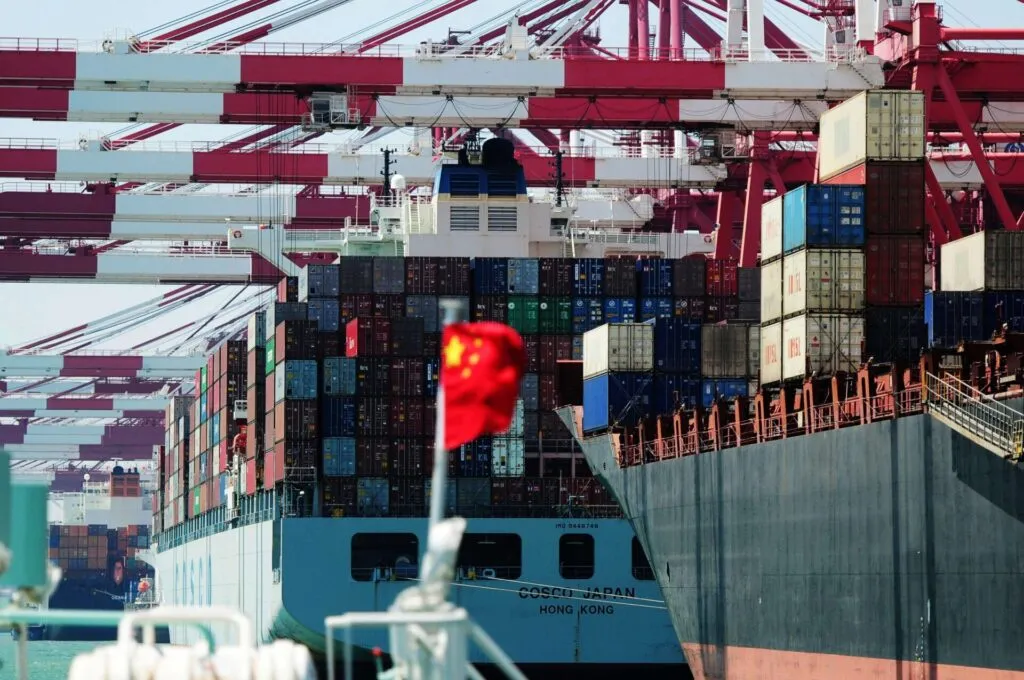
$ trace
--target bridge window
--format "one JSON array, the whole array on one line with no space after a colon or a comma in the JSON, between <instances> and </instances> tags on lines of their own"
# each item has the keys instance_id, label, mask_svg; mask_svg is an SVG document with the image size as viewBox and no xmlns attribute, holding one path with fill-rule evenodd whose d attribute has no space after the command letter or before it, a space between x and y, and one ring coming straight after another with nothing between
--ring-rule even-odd
<instances>
[{"instance_id":1,"label":"bridge window","mask_svg":"<svg viewBox=\"0 0 1024 680\"><path fill-rule=\"evenodd\" d=\"M471 572L478 578L487 577L495 577L505 579L519 579L522 573L522 546L521 537L516 534L480 534L466 533L463 538L458 554L457 567L462 576L469 576Z\"/></svg>"},{"instance_id":2,"label":"bridge window","mask_svg":"<svg viewBox=\"0 0 1024 680\"><path fill-rule=\"evenodd\" d=\"M416 578L418 574L418 560L419 552L417 535L410 533L358 533L352 537L351 566L352 579L359 581L388 580L392 578Z\"/></svg>"},{"instance_id":3,"label":"bridge window","mask_svg":"<svg viewBox=\"0 0 1024 680\"><path fill-rule=\"evenodd\" d=\"M593 536L586 534L565 534L559 540L559 569L561 577L569 579L588 579L593 577L595 566L595 550Z\"/></svg>"},{"instance_id":4,"label":"bridge window","mask_svg":"<svg viewBox=\"0 0 1024 680\"><path fill-rule=\"evenodd\" d=\"M633 536L631 550L632 573L634 578L638 580L654 580L654 575L653 570L639 541L636 537Z\"/></svg>"}]
</instances>

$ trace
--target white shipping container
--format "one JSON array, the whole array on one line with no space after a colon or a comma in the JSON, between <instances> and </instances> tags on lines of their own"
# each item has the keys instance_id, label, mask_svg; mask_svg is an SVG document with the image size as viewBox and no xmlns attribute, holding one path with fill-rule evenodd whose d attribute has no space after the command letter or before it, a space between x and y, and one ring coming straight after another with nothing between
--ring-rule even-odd
<instances>
[{"instance_id":1,"label":"white shipping container","mask_svg":"<svg viewBox=\"0 0 1024 680\"><path fill-rule=\"evenodd\" d=\"M926 151L924 120L924 93L917 91L889 90L874 90L861 93L836 106L821 116L818 149L819 174L823 180L870 160L910 161L924 159Z\"/></svg>"},{"instance_id":2,"label":"white shipping container","mask_svg":"<svg viewBox=\"0 0 1024 680\"><path fill-rule=\"evenodd\" d=\"M782 233L783 219L783 197L781 195L761 205L761 261L765 262L782 254L783 248L783 237Z\"/></svg>"},{"instance_id":3,"label":"white shipping container","mask_svg":"<svg viewBox=\"0 0 1024 680\"><path fill-rule=\"evenodd\" d=\"M760 369L761 343L761 326L756 324L751 324L748 333L748 370L747 375L751 376L755 376L759 375Z\"/></svg>"},{"instance_id":4,"label":"white shipping container","mask_svg":"<svg viewBox=\"0 0 1024 680\"><path fill-rule=\"evenodd\" d=\"M864 315L807 314L784 320L782 326L783 336L782 340L784 351L782 365L784 380L804 377L814 372L824 376L839 371L857 371L863 360Z\"/></svg>"},{"instance_id":5,"label":"white shipping container","mask_svg":"<svg viewBox=\"0 0 1024 680\"><path fill-rule=\"evenodd\" d=\"M782 381L782 321L761 327L760 343L761 347L760 358L760 380L762 384L772 384Z\"/></svg>"},{"instance_id":6,"label":"white shipping container","mask_svg":"<svg viewBox=\"0 0 1024 680\"><path fill-rule=\"evenodd\" d=\"M778 260L761 266L761 299L760 318L762 323L768 323L782 318L783 314L783 260Z\"/></svg>"},{"instance_id":7,"label":"white shipping container","mask_svg":"<svg viewBox=\"0 0 1024 680\"><path fill-rule=\"evenodd\" d=\"M495 437L492 441L492 475L496 477L522 477L525 473L525 442L522 438L502 437Z\"/></svg>"},{"instance_id":8,"label":"white shipping container","mask_svg":"<svg viewBox=\"0 0 1024 680\"><path fill-rule=\"evenodd\" d=\"M275 403L284 400L286 396L286 375L285 368L286 362L282 361L275 366Z\"/></svg>"},{"instance_id":9,"label":"white shipping container","mask_svg":"<svg viewBox=\"0 0 1024 680\"><path fill-rule=\"evenodd\" d=\"M633 323L606 324L585 333L583 337L583 375L585 379L609 372L646 372L654 370L653 342L653 325Z\"/></svg>"},{"instance_id":10,"label":"white shipping container","mask_svg":"<svg viewBox=\"0 0 1024 680\"><path fill-rule=\"evenodd\" d=\"M940 253L940 289L944 291L1019 290L1024 288L1024 232L988 231L976 233L942 245Z\"/></svg>"},{"instance_id":11,"label":"white shipping container","mask_svg":"<svg viewBox=\"0 0 1024 680\"><path fill-rule=\"evenodd\" d=\"M782 267L784 281L782 307L783 315L790 315L804 312L808 310L825 312L858 311L865 308L865 257L863 252L847 250L823 249L807 249L785 256Z\"/></svg>"},{"instance_id":12,"label":"white shipping container","mask_svg":"<svg viewBox=\"0 0 1024 680\"><path fill-rule=\"evenodd\" d=\"M752 332L753 324L739 323L730 323L725 325L709 324L702 326L701 353L701 372L704 379L725 378L739 378L756 375L756 367L752 369L758 362L757 356L760 352L759 344L759 328L757 334ZM757 344L757 350L752 352L751 341Z\"/></svg>"},{"instance_id":13,"label":"white shipping container","mask_svg":"<svg viewBox=\"0 0 1024 680\"><path fill-rule=\"evenodd\" d=\"M257 317L256 313L252 313L248 319L247 336L247 352L251 352L258 346L258 342L265 339L261 337L257 337L258 333L257 324Z\"/></svg>"}]
</instances>

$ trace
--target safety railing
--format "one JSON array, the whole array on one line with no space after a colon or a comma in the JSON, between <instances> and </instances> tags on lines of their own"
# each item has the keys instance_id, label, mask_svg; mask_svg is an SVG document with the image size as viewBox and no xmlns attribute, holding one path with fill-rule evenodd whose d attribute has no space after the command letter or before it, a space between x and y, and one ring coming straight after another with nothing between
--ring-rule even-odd
<instances>
[{"instance_id":1,"label":"safety railing","mask_svg":"<svg viewBox=\"0 0 1024 680\"><path fill-rule=\"evenodd\" d=\"M47 52L58 51L77 51L79 47L79 41L75 39L51 38L0 37L0 51L43 51Z\"/></svg>"},{"instance_id":2,"label":"safety railing","mask_svg":"<svg viewBox=\"0 0 1024 680\"><path fill-rule=\"evenodd\" d=\"M929 412L944 418L976 438L994 447L1007 457L1019 457L1024 451L1024 414L992 398L953 376L938 376L928 373L926 383L926 396Z\"/></svg>"}]
</instances>

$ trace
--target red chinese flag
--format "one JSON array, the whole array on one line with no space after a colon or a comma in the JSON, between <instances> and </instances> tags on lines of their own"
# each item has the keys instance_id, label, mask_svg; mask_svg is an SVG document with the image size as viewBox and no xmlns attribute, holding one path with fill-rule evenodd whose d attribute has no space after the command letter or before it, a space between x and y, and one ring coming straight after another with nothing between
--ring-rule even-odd
<instances>
[{"instance_id":1,"label":"red chinese flag","mask_svg":"<svg viewBox=\"0 0 1024 680\"><path fill-rule=\"evenodd\" d=\"M442 342L440 382L444 392L444 443L446 450L454 449L481 436L506 431L511 425L525 364L525 353L522 339L514 329L501 323L480 322L474 323L453 324L445 327Z\"/></svg>"}]
</instances>

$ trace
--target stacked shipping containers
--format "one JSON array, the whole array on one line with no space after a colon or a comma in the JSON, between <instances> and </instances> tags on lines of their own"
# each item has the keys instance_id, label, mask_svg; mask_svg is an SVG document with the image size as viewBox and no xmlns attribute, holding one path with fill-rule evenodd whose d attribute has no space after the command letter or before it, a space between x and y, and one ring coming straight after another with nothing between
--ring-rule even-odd
<instances>
[{"instance_id":1,"label":"stacked shipping containers","mask_svg":"<svg viewBox=\"0 0 1024 680\"><path fill-rule=\"evenodd\" d=\"M618 426L633 426L641 419L651 415L651 400L654 378L654 323L615 323L603 325L586 333L583 339L583 428L586 433Z\"/></svg>"},{"instance_id":2,"label":"stacked shipping containers","mask_svg":"<svg viewBox=\"0 0 1024 680\"><path fill-rule=\"evenodd\" d=\"M157 467L159 493L155 495L156 500L155 504L162 515L161 522L155 523L155 526L169 527L177 525L186 519L188 509L186 499L189 495L190 481L189 473L190 469L194 405L197 400L191 396L175 396L170 399L165 414L165 424L166 430L165 443L161 451L161 459Z\"/></svg>"},{"instance_id":3,"label":"stacked shipping containers","mask_svg":"<svg viewBox=\"0 0 1024 680\"><path fill-rule=\"evenodd\" d=\"M865 299L866 305L865 354L881 362L915 362L926 343L923 307L925 288L925 256L927 244L925 163L924 96L918 91L868 91L838 106L823 116L819 146L821 180L830 185L855 184L863 187L865 195ZM851 145L846 137L853 134L858 135Z\"/></svg>"},{"instance_id":4,"label":"stacked shipping containers","mask_svg":"<svg viewBox=\"0 0 1024 680\"><path fill-rule=\"evenodd\" d=\"M114 578L113 565L120 561L124 568L124 580L132 580L151 574L151 569L136 557L138 551L150 547L150 527L145 525L133 525L117 528L110 528L106 525L62 525L52 524L50 528L48 556L62 569L65 577L73 580L94 578L109 580Z\"/></svg>"},{"instance_id":5,"label":"stacked shipping containers","mask_svg":"<svg viewBox=\"0 0 1024 680\"><path fill-rule=\"evenodd\" d=\"M928 294L925 303L925 316L928 328L928 341L932 346L954 347L962 341L985 340L1004 326L1013 331L1024 331L1024 232L986 231L977 233L943 245L940 252L940 290Z\"/></svg>"}]
</instances>

